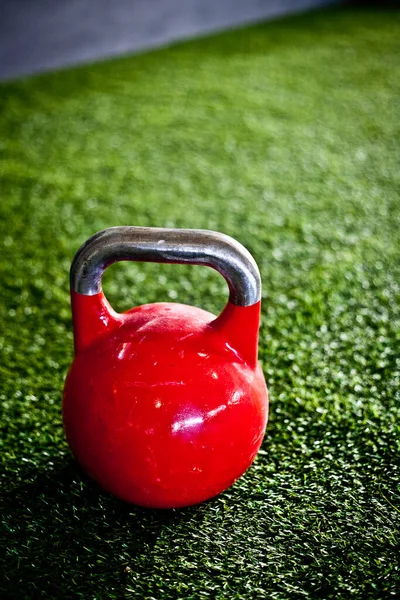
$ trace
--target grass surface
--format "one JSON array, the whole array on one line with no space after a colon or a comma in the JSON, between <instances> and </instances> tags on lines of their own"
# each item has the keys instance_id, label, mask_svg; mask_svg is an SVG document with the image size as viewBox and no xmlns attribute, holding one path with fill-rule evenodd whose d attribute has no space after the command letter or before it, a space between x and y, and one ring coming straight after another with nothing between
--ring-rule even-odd
<instances>
[{"instance_id":1,"label":"grass surface","mask_svg":"<svg viewBox=\"0 0 400 600\"><path fill-rule=\"evenodd\" d=\"M393 598L400 584L399 396L400 134L400 12L332 10L277 21L147 54L1 85L1 107L0 364L3 439L1 493L5 553L1 580L2 598L167 599ZM70 455L63 434L60 410L64 377L73 355L67 272L75 251L88 236L104 227L123 224L209 228L232 234L251 250L260 266L264 284L260 355L271 395L271 416L264 444L253 468L225 494L203 505L179 511L148 511L129 506L102 492L80 472ZM117 310L158 300L177 300L218 312L226 301L225 283L208 268L123 263L107 270L104 289Z\"/></svg>"}]
</instances>

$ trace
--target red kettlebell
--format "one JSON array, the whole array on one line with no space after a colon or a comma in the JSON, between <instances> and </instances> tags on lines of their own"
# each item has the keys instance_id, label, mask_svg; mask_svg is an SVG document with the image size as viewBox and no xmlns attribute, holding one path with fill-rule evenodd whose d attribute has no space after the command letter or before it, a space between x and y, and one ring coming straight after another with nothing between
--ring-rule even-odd
<instances>
[{"instance_id":1,"label":"red kettlebell","mask_svg":"<svg viewBox=\"0 0 400 600\"><path fill-rule=\"evenodd\" d=\"M66 435L73 453L89 475L108 491L125 500L145 507L172 508L187 506L207 500L233 484L253 462L262 442L267 421L268 399L266 384L257 359L261 287L259 271L253 258L243 246L228 236L210 231L128 227L114 227L95 234L77 252L71 268L71 292L75 347L75 357L66 380L63 401L63 416ZM112 309L102 292L101 279L106 267L120 260L207 265L219 271L227 281L231 293L224 311L217 317L199 308L175 303L158 303L139 306L119 315Z\"/></svg>"}]
</instances>

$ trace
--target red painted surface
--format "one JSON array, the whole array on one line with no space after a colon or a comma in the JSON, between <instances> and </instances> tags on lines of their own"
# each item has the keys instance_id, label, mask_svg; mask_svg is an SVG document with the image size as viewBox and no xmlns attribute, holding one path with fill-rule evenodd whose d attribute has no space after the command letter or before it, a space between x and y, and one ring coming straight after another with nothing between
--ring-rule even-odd
<instances>
[{"instance_id":1,"label":"red painted surface","mask_svg":"<svg viewBox=\"0 0 400 600\"><path fill-rule=\"evenodd\" d=\"M218 318L198 308L173 303L163 303L140 306L122 314L114 313L102 293L92 296L85 296L72 292L76 355L67 378L64 392L63 411L66 434L73 453L88 473L107 490L123 499L142 506L164 508L181 507L201 502L223 491L245 472L254 459L263 439L267 420L268 404L267 390L261 369L257 363L257 351L260 302L247 308L229 304Z\"/></svg>"}]
</instances>

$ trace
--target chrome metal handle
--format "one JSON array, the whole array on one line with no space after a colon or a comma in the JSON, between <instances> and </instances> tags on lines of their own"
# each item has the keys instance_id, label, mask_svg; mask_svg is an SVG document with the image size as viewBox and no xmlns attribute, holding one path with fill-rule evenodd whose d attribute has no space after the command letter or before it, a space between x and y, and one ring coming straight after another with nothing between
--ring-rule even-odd
<instances>
[{"instance_id":1,"label":"chrome metal handle","mask_svg":"<svg viewBox=\"0 0 400 600\"><path fill-rule=\"evenodd\" d=\"M245 247L229 236L208 230L174 229L153 228L129 226L121 226L106 229L95 234L79 249L75 256L71 267L70 278L71 289L80 294L91 296L101 292L101 281L104 270L113 263L124 260L148 262L204 265L214 268L224 277L228 284L230 292L230 302L239 306L251 306L261 299L261 282L259 270L255 261Z\"/></svg>"}]
</instances>

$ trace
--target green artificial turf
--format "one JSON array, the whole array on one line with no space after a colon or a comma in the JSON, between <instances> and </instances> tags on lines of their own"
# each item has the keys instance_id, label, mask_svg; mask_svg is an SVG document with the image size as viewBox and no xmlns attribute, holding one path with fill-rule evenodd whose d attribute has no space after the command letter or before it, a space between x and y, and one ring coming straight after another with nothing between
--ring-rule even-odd
<instances>
[{"instance_id":1,"label":"green artificial turf","mask_svg":"<svg viewBox=\"0 0 400 600\"><path fill-rule=\"evenodd\" d=\"M2 598L181 599L391 598L400 591L399 542L400 504L399 475L400 400L399 396L400 152L400 12L336 9L303 15L202 39L167 49L1 85L0 306L2 465L1 491L3 531ZM81 473L69 453L63 433L60 408L64 378L73 355L68 283L69 266L75 251L95 231L115 225L209 228L231 234L251 250L260 266L263 282L263 308L259 356L271 391L270 421L262 450L249 472L224 494L202 505L175 511L144 510L125 504L101 491ZM117 310L164 299L194 304L217 313L227 299L223 279L208 268L124 263L109 268L104 279L105 291Z\"/></svg>"}]
</instances>

